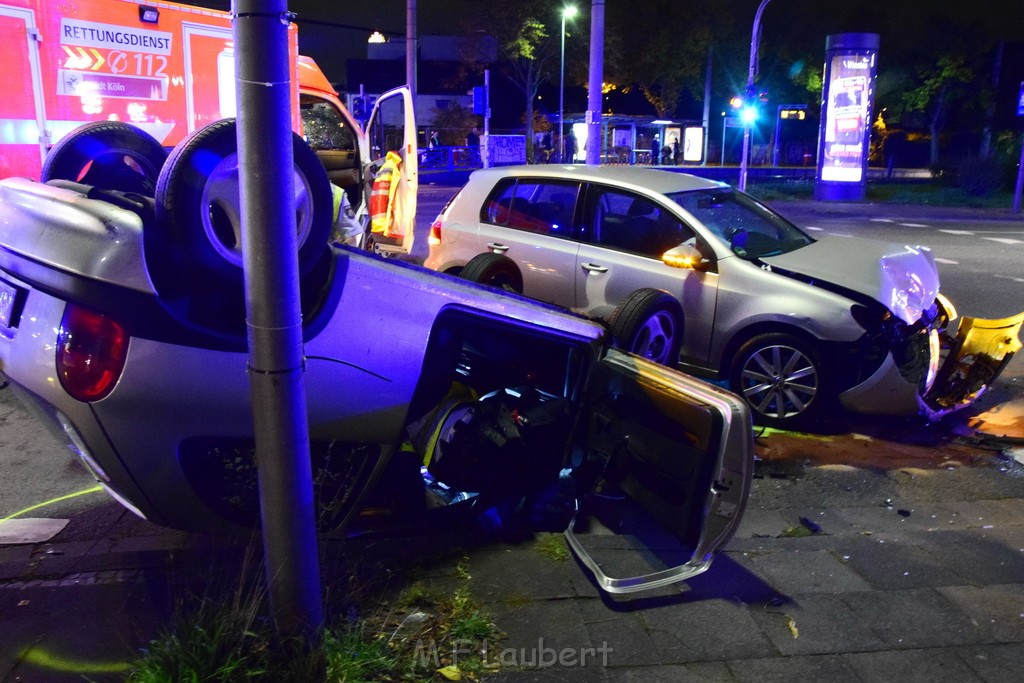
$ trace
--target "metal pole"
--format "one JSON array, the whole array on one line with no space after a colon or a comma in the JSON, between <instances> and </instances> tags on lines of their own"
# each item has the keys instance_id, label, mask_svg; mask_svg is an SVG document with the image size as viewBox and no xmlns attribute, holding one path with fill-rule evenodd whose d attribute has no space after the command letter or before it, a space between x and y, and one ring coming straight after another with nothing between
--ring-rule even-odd
<instances>
[{"instance_id":1,"label":"metal pole","mask_svg":"<svg viewBox=\"0 0 1024 683\"><path fill-rule=\"evenodd\" d=\"M238 110L238 149L242 229L243 268L249 353L248 365L253 411L263 542L271 610L278 633L283 637L313 637L324 623L313 500L307 412L303 381L304 363L299 288L291 118L291 70L286 0L233 0L233 32Z\"/></svg>"},{"instance_id":2,"label":"metal pole","mask_svg":"<svg viewBox=\"0 0 1024 683\"><path fill-rule=\"evenodd\" d=\"M708 49L704 95L703 119L702 123L704 131L703 140L703 148L701 166L707 166L707 160L710 128L709 127L710 105L713 61L713 53L710 45Z\"/></svg>"},{"instance_id":3,"label":"metal pole","mask_svg":"<svg viewBox=\"0 0 1024 683\"><path fill-rule=\"evenodd\" d=\"M721 159L721 166L724 166L725 158L725 144L727 124L727 118L723 112L722 140Z\"/></svg>"},{"instance_id":4,"label":"metal pole","mask_svg":"<svg viewBox=\"0 0 1024 683\"><path fill-rule=\"evenodd\" d=\"M585 161L587 165L600 165L605 137L602 128L603 96L603 45L605 0L592 0L589 77L588 84L587 135L588 143Z\"/></svg>"},{"instance_id":5,"label":"metal pole","mask_svg":"<svg viewBox=\"0 0 1024 683\"><path fill-rule=\"evenodd\" d=\"M761 17L765 8L771 0L762 0L756 12L752 32L746 95L751 91L756 77L757 69L757 59ZM743 126L744 132L739 181L738 187L742 191L746 189L748 160L750 144L750 124L744 121Z\"/></svg>"},{"instance_id":6,"label":"metal pole","mask_svg":"<svg viewBox=\"0 0 1024 683\"><path fill-rule=\"evenodd\" d=\"M778 167L779 163L778 161L779 157L779 141L781 129L781 115L782 107L781 105L777 107L777 113L775 125L775 131L773 148L772 163L772 167Z\"/></svg>"},{"instance_id":7,"label":"metal pole","mask_svg":"<svg viewBox=\"0 0 1024 683\"><path fill-rule=\"evenodd\" d=\"M483 168L490 168L489 141L489 123L490 119L489 92L490 82L489 77L490 69L484 70L484 124L483 147L483 153L482 157L483 163Z\"/></svg>"},{"instance_id":8,"label":"metal pole","mask_svg":"<svg viewBox=\"0 0 1024 683\"><path fill-rule=\"evenodd\" d=\"M1018 165L1018 172L1016 180L1012 209L1013 213L1021 213L1021 203L1022 189L1024 189L1024 134L1021 135L1021 153Z\"/></svg>"},{"instance_id":9,"label":"metal pole","mask_svg":"<svg viewBox=\"0 0 1024 683\"><path fill-rule=\"evenodd\" d=\"M566 16L563 8L561 19L561 29L560 74L559 97L559 163L565 163L564 128L563 122L564 100L564 68L565 36L565 26Z\"/></svg>"},{"instance_id":10,"label":"metal pole","mask_svg":"<svg viewBox=\"0 0 1024 683\"><path fill-rule=\"evenodd\" d=\"M412 100L415 106L417 90L417 5L416 0L407 0L406 37L406 78L407 84L412 96Z\"/></svg>"}]
</instances>

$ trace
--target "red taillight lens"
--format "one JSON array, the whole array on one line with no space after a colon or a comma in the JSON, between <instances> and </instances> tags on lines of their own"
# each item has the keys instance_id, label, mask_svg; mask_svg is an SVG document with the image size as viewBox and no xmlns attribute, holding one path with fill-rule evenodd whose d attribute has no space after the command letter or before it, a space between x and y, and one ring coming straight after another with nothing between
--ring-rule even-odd
<instances>
[{"instance_id":1,"label":"red taillight lens","mask_svg":"<svg viewBox=\"0 0 1024 683\"><path fill-rule=\"evenodd\" d=\"M74 398L81 401L97 401L108 395L115 385L123 369L127 352L129 336L120 325L108 317L74 305L69 304L65 310L58 336L56 359L58 376L63 387Z\"/></svg>"},{"instance_id":2,"label":"red taillight lens","mask_svg":"<svg viewBox=\"0 0 1024 683\"><path fill-rule=\"evenodd\" d=\"M440 217L431 224L428 239L428 245L436 246L441 244L441 231L442 223Z\"/></svg>"}]
</instances>

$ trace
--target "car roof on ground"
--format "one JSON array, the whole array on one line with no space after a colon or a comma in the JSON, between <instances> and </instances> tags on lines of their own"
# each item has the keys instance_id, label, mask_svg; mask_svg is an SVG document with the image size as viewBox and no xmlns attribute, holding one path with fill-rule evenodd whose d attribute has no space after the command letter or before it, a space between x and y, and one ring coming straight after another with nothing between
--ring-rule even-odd
<instances>
[{"instance_id":1,"label":"car roof on ground","mask_svg":"<svg viewBox=\"0 0 1024 683\"><path fill-rule=\"evenodd\" d=\"M551 165L531 165L507 166L478 170L473 173L472 177L478 180L496 182L499 178L510 177L561 179L603 183L620 187L664 193L728 187L725 183L714 181L684 173L634 166L609 166L563 165L553 164Z\"/></svg>"}]
</instances>

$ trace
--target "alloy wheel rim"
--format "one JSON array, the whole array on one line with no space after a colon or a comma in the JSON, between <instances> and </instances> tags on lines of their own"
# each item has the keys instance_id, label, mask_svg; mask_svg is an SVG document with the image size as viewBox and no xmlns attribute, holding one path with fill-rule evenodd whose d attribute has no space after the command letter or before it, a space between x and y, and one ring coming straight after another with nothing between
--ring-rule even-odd
<instances>
[{"instance_id":1,"label":"alloy wheel rim","mask_svg":"<svg viewBox=\"0 0 1024 683\"><path fill-rule=\"evenodd\" d=\"M773 345L758 350L748 358L741 372L742 394L753 409L763 416L774 418L790 418L806 412L816 396L819 388L819 376L814 364L806 355L796 348L784 345Z\"/></svg>"},{"instance_id":2,"label":"alloy wheel rim","mask_svg":"<svg viewBox=\"0 0 1024 683\"><path fill-rule=\"evenodd\" d=\"M677 333L674 319L668 312L659 311L647 319L639 329L632 345L631 352L658 363L667 365L669 360L668 355L672 347L672 343Z\"/></svg>"}]
</instances>

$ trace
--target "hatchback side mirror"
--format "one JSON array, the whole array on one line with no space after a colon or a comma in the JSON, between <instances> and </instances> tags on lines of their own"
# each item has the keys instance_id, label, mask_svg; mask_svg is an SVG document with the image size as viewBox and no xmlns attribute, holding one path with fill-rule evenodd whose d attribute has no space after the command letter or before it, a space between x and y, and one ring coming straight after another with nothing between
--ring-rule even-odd
<instances>
[{"instance_id":1,"label":"hatchback side mirror","mask_svg":"<svg viewBox=\"0 0 1024 683\"><path fill-rule=\"evenodd\" d=\"M697 247L689 244L681 244L663 253L662 257L662 261L670 267L685 269L702 270L706 269L708 262Z\"/></svg>"}]
</instances>

